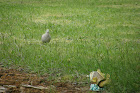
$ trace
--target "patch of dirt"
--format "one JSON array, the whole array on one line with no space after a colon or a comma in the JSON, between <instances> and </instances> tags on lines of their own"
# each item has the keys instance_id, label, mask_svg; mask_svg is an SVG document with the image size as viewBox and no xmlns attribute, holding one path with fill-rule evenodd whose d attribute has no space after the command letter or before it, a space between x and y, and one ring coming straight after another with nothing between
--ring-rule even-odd
<instances>
[{"instance_id":1,"label":"patch of dirt","mask_svg":"<svg viewBox=\"0 0 140 93\"><path fill-rule=\"evenodd\" d=\"M79 86L81 85L73 83L65 82L56 82L47 80L47 76L43 76L39 77L35 74L31 74L23 72L24 71L20 71L13 69L8 69L0 67L0 93L84 93L89 92L87 93L91 92L89 90L89 86L90 86L88 83L87 87Z\"/></svg>"}]
</instances>

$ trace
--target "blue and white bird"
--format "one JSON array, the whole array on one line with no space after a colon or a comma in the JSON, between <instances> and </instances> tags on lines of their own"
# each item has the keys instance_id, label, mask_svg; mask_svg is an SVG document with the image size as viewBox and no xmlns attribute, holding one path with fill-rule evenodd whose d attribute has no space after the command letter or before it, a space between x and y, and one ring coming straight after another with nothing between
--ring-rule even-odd
<instances>
[{"instance_id":1,"label":"blue and white bird","mask_svg":"<svg viewBox=\"0 0 140 93\"><path fill-rule=\"evenodd\" d=\"M43 43L49 43L51 39L51 37L49 33L49 29L47 29L45 34L43 34L41 39Z\"/></svg>"}]
</instances>

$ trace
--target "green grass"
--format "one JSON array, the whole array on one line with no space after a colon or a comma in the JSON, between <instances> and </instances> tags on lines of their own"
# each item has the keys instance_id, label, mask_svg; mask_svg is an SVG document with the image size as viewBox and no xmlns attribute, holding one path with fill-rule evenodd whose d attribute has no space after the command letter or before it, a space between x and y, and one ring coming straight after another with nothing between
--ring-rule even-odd
<instances>
[{"instance_id":1,"label":"green grass","mask_svg":"<svg viewBox=\"0 0 140 93\"><path fill-rule=\"evenodd\" d=\"M140 59L140 1L138 0L73 0L10 0L0 0L0 63L7 67L21 66L23 68L27 69L32 72L42 75L46 73L50 75L51 78L55 78L64 77L61 79L68 79L72 80L75 76L86 75L93 71L97 70L99 68L102 72L110 74L111 78L111 84L107 86L107 90L113 93L132 93L139 92L140 82L140 63L139 65ZM46 32L44 31L49 28L52 39L50 43L44 44L41 43L41 35ZM72 81L81 81L84 79L80 78ZM89 81L88 77L85 81Z\"/></svg>"}]
</instances>

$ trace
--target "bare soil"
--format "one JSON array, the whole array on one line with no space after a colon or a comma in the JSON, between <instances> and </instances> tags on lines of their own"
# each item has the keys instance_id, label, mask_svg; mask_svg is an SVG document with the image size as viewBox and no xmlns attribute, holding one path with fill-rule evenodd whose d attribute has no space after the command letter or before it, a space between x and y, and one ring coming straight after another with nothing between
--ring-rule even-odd
<instances>
[{"instance_id":1,"label":"bare soil","mask_svg":"<svg viewBox=\"0 0 140 93\"><path fill-rule=\"evenodd\" d=\"M89 92L87 93L91 92L89 90L89 86L91 85L87 84L89 85L85 87L83 86L78 85L80 84L76 84L68 82L56 82L47 80L47 76L40 76L40 77L35 74L32 74L26 73L23 71L21 71L13 69L8 69L0 67L0 93L84 93Z\"/></svg>"}]
</instances>

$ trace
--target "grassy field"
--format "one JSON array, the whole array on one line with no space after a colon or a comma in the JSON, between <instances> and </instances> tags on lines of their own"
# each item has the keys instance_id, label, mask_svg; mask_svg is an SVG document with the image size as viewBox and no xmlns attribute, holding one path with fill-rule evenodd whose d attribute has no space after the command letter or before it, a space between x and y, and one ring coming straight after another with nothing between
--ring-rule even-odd
<instances>
[{"instance_id":1,"label":"grassy field","mask_svg":"<svg viewBox=\"0 0 140 93\"><path fill-rule=\"evenodd\" d=\"M88 82L90 78L86 78L80 76L88 75L91 71L95 71L99 68L102 72L110 74L111 78L111 84L107 86L107 90L113 93L133 93L140 92L140 63L139 65L140 59L140 0L0 0L0 63L4 65L4 67L22 67L30 72L37 73L40 75L46 74L46 73L50 75L50 79L55 79L60 78L63 80L69 80L75 82ZM50 33L52 38L50 43L42 44L41 40L41 36L45 31L46 29L50 29Z\"/></svg>"}]
</instances>

